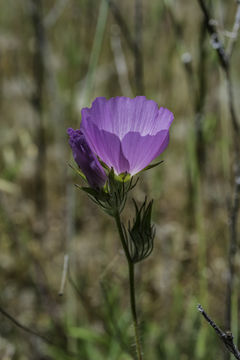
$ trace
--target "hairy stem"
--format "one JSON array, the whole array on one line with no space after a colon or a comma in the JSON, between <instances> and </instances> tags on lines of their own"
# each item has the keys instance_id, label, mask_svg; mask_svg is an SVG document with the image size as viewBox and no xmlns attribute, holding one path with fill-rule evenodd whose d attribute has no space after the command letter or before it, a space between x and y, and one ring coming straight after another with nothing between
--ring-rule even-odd
<instances>
[{"instance_id":1,"label":"hairy stem","mask_svg":"<svg viewBox=\"0 0 240 360\"><path fill-rule=\"evenodd\" d=\"M143 358L142 354L140 338L139 331L139 326L136 308L135 291L135 286L134 265L135 265L131 260L130 256L125 240L123 231L119 212L117 211L115 215L115 220L116 224L119 234L122 245L127 259L128 264L129 276L129 282L130 298L131 310L134 328L135 338L135 343L137 356L137 360L142 360Z\"/></svg>"},{"instance_id":2,"label":"hairy stem","mask_svg":"<svg viewBox=\"0 0 240 360\"><path fill-rule=\"evenodd\" d=\"M136 310L135 291L135 284L134 267L134 263L128 262L129 272L129 277L130 295L131 309L133 320L134 329L135 335L135 339L137 356L138 360L142 360L143 359L142 355L140 338L139 331L139 326L137 314Z\"/></svg>"}]
</instances>

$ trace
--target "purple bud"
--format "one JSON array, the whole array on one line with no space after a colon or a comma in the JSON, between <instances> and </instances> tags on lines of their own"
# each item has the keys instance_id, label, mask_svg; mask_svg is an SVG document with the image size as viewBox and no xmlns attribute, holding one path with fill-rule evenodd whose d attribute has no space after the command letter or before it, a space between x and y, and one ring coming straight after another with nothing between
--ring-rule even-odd
<instances>
[{"instance_id":1,"label":"purple bud","mask_svg":"<svg viewBox=\"0 0 240 360\"><path fill-rule=\"evenodd\" d=\"M107 179L107 177L105 173L96 156L91 149L86 140L81 130L75 130L70 127L67 131L69 138L69 143L72 149L73 155L75 161L86 177L89 183L92 188L102 188Z\"/></svg>"}]
</instances>

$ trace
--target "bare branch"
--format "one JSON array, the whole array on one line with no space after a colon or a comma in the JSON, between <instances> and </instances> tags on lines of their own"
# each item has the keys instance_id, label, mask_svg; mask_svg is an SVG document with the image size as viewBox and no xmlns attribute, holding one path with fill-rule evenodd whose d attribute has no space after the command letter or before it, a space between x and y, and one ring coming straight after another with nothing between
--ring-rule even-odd
<instances>
[{"instance_id":1,"label":"bare branch","mask_svg":"<svg viewBox=\"0 0 240 360\"><path fill-rule=\"evenodd\" d=\"M46 343L50 345L56 345L53 341L48 338L44 335L41 334L36 331L29 328L22 324L11 315L7 312L0 306L0 313L11 321L11 322L24 331L34 336L39 338L45 342Z\"/></svg>"},{"instance_id":2,"label":"bare branch","mask_svg":"<svg viewBox=\"0 0 240 360\"><path fill-rule=\"evenodd\" d=\"M202 315L209 324L215 331L220 338L223 343L228 351L233 354L236 359L239 360L240 360L240 352L236 346L233 341L233 336L231 332L225 332L220 328L216 325L216 324L208 315L204 310L200 304L198 305L198 309Z\"/></svg>"},{"instance_id":3,"label":"bare branch","mask_svg":"<svg viewBox=\"0 0 240 360\"><path fill-rule=\"evenodd\" d=\"M228 67L228 57L226 54L226 52L217 32L214 26L214 22L210 15L209 11L206 6L204 0L198 0L198 2L202 10L205 20L206 26L212 41L212 45L215 50L216 50L218 55L219 61L223 69L226 70Z\"/></svg>"},{"instance_id":4,"label":"bare branch","mask_svg":"<svg viewBox=\"0 0 240 360\"><path fill-rule=\"evenodd\" d=\"M77 359L77 354L74 353L65 349L60 345L56 342L35 330L33 330L30 328L26 326L21 323L6 311L0 306L0 314L1 314L9 320L20 329L29 334L38 338L47 344L51 346L53 346L60 349L66 354L72 357L72 360Z\"/></svg>"}]
</instances>

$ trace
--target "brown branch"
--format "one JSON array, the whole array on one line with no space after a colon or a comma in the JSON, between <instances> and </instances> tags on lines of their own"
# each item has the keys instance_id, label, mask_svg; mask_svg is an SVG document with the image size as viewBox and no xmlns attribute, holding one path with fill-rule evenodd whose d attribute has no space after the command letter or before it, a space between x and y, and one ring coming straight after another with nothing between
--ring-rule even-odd
<instances>
[{"instance_id":1,"label":"brown branch","mask_svg":"<svg viewBox=\"0 0 240 360\"><path fill-rule=\"evenodd\" d=\"M0 306L0 313L13 323L15 325L22 330L34 336L39 338L46 343L50 345L52 345L56 346L53 341L48 338L44 335L43 335L36 331L31 329L26 326L22 324L11 315L7 312Z\"/></svg>"},{"instance_id":2,"label":"brown branch","mask_svg":"<svg viewBox=\"0 0 240 360\"><path fill-rule=\"evenodd\" d=\"M35 330L33 330L30 328L26 326L21 323L16 319L0 306L0 314L4 315L3 316L9 320L16 326L23 331L33 336L38 338L47 344L51 346L53 346L62 350L65 354L70 356L74 358L71 359L77 359L77 354L76 354L72 352L68 351L58 344L51 339L42 334Z\"/></svg>"},{"instance_id":3,"label":"brown branch","mask_svg":"<svg viewBox=\"0 0 240 360\"><path fill-rule=\"evenodd\" d=\"M227 54L216 30L213 23L212 17L211 17L208 9L207 8L204 0L198 0L198 2L200 6L204 16L205 22L207 29L212 41L212 45L216 51L218 55L219 61L223 69L226 70L228 67L228 63L229 63Z\"/></svg>"},{"instance_id":4,"label":"brown branch","mask_svg":"<svg viewBox=\"0 0 240 360\"><path fill-rule=\"evenodd\" d=\"M225 332L220 328L219 328L216 324L208 315L204 310L200 304L198 305L198 309L202 315L209 324L215 331L217 335L218 335L228 351L233 354L236 359L239 360L240 360L240 352L236 346L233 341L233 336L231 332Z\"/></svg>"},{"instance_id":5,"label":"brown branch","mask_svg":"<svg viewBox=\"0 0 240 360\"><path fill-rule=\"evenodd\" d=\"M221 66L224 71L227 83L227 88L229 103L229 107L233 128L236 133L240 136L240 132L239 125L236 112L234 105L234 101L232 85L232 81L230 71L230 63L232 52L228 55L224 47L224 46L220 40L218 33L213 24L213 21L209 11L206 6L204 0L197 0L203 13L205 21L206 26L209 34L212 40L212 45L218 55L219 62ZM237 14L236 16L237 20L238 18ZM237 8L237 12L239 11Z\"/></svg>"}]
</instances>

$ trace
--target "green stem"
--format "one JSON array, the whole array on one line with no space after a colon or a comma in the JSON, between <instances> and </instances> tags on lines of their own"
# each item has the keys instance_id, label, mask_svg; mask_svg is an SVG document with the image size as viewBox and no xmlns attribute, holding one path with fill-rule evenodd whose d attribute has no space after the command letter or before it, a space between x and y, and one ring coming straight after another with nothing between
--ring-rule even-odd
<instances>
[{"instance_id":1,"label":"green stem","mask_svg":"<svg viewBox=\"0 0 240 360\"><path fill-rule=\"evenodd\" d=\"M131 260L128 248L126 243L125 240L119 213L118 210L115 215L115 219L120 238L126 257L127 258L129 274L129 282L130 298L131 310L134 328L135 336L135 342L137 357L138 360L143 360L140 338L139 333L139 327L137 313L136 309L135 292L135 287L134 264Z\"/></svg>"},{"instance_id":2,"label":"green stem","mask_svg":"<svg viewBox=\"0 0 240 360\"><path fill-rule=\"evenodd\" d=\"M132 263L128 262L129 272L130 295L131 309L133 320L134 329L135 333L135 339L137 356L138 360L142 360L143 359L142 354L140 338L139 333L139 327L136 309L135 294L135 284L134 279L135 281L134 272L134 263Z\"/></svg>"}]
</instances>

